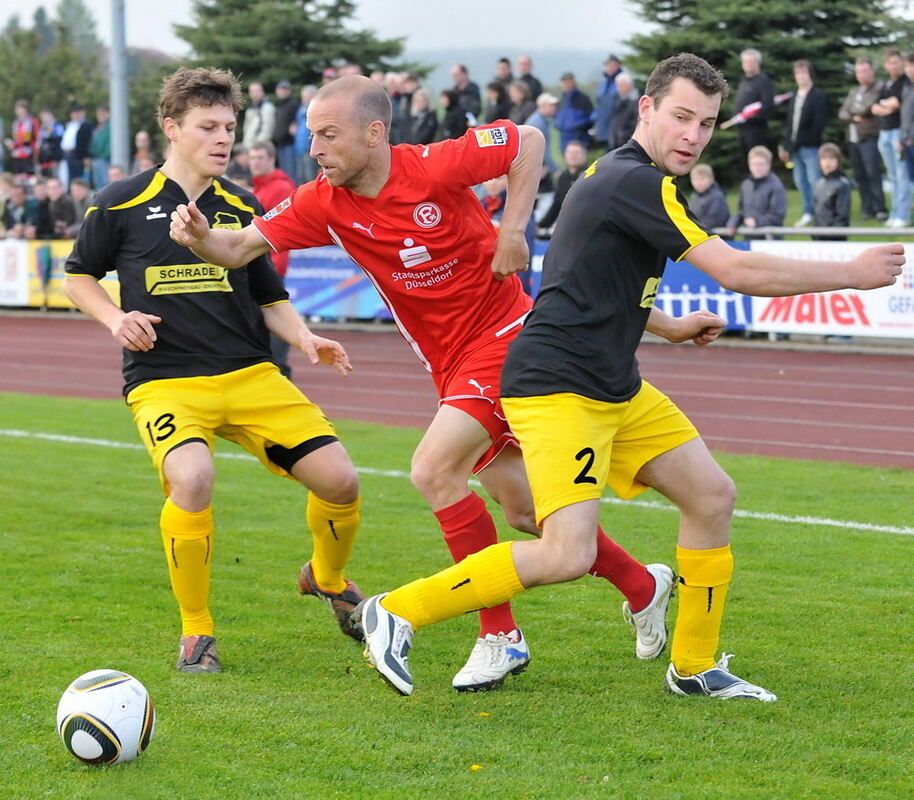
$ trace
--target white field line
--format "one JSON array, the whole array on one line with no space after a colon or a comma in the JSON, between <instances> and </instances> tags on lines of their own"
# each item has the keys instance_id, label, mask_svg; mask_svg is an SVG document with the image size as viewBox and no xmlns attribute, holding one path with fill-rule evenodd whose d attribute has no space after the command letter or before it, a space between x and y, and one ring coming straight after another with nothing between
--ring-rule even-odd
<instances>
[{"instance_id":1,"label":"white field line","mask_svg":"<svg viewBox=\"0 0 914 800\"><path fill-rule=\"evenodd\" d=\"M762 520L793 524L830 527L848 530L897 534L914 536L914 528L882 525L807 516L788 515L771 512L761 512L738 509L733 513L736 518ZM145 450L143 444L12 429L0 429L0 436L43 440L68 444L95 446L114 449ZM665 512L676 512L677 508L665 502L632 500L625 501L612 497L601 500L605 503ZM359 467L358 471L364 474L381 476L409 480L408 473L397 470L386 470L363 467ZM216 458L256 461L254 457L246 453L226 452L216 452Z\"/></svg>"}]
</instances>

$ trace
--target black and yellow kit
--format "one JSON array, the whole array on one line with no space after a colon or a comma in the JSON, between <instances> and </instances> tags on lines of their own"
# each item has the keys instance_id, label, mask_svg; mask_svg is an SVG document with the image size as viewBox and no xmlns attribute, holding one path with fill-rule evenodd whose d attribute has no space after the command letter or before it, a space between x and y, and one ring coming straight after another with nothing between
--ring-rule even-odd
<instances>
[{"instance_id":1,"label":"black and yellow kit","mask_svg":"<svg viewBox=\"0 0 914 800\"><path fill-rule=\"evenodd\" d=\"M714 236L695 219L672 178L658 169L638 143L634 140L594 162L568 193L544 262L543 286L521 333L511 346L504 368L501 391L503 397L527 397L569 392L608 402L622 402L636 395L641 384L635 353L648 320L667 258L680 261L693 247Z\"/></svg>"},{"instance_id":2,"label":"black and yellow kit","mask_svg":"<svg viewBox=\"0 0 914 800\"><path fill-rule=\"evenodd\" d=\"M98 194L84 221L65 269L69 275L88 275L100 280L108 271L117 270L120 286L120 307L126 312L136 310L163 318L155 327L158 340L149 352L123 351L124 395L139 384L158 379L217 375L271 361L269 336L260 308L289 298L267 255L261 256L244 267L231 270L204 262L188 249L175 243L169 236L170 215L177 205L189 202L181 187L155 168L110 185ZM217 179L195 202L214 228L243 229L262 209L254 195L227 181Z\"/></svg>"}]
</instances>

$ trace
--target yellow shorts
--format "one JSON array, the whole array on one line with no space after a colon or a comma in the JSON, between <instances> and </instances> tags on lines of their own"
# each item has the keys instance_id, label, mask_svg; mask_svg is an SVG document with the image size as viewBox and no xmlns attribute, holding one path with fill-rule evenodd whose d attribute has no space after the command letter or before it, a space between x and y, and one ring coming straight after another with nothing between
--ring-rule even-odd
<instances>
[{"instance_id":1,"label":"yellow shorts","mask_svg":"<svg viewBox=\"0 0 914 800\"><path fill-rule=\"evenodd\" d=\"M670 399L643 380L642 387L634 397L623 403L598 401L572 393L561 393L536 397L502 398L502 404L512 430L519 440L533 497L538 525L556 510L580 501L600 498L607 484L621 499L631 499L648 488L635 478L641 467L655 457L699 436L694 426Z\"/></svg>"},{"instance_id":2,"label":"yellow shorts","mask_svg":"<svg viewBox=\"0 0 914 800\"><path fill-rule=\"evenodd\" d=\"M204 441L213 452L216 435L236 443L255 456L274 474L292 478L289 469L293 463L308 452L308 443L327 444L325 437L336 439L336 432L319 407L313 403L271 363L266 362L220 375L156 380L144 383L129 392L126 401L132 412L141 437L152 459L166 493L169 489L161 467L166 455L176 447L192 440Z\"/></svg>"}]
</instances>

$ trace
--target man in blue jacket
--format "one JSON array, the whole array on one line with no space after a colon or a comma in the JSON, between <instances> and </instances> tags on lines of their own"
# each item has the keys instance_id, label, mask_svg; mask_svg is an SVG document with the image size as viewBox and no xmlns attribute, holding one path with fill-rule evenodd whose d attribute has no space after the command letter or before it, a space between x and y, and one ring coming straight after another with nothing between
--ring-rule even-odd
<instances>
[{"instance_id":1,"label":"man in blue jacket","mask_svg":"<svg viewBox=\"0 0 914 800\"><path fill-rule=\"evenodd\" d=\"M579 141L587 147L590 143L590 136L589 132L593 107L590 98L577 87L574 75L570 72L566 72L561 75L561 80L563 92L556 115L554 123L560 135L560 147L563 153L569 141Z\"/></svg>"}]
</instances>

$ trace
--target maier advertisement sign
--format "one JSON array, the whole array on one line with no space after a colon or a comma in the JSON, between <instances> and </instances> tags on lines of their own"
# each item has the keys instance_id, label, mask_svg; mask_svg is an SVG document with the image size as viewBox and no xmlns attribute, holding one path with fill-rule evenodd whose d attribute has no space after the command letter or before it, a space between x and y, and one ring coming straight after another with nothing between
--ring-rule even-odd
<instances>
[{"instance_id":1,"label":"maier advertisement sign","mask_svg":"<svg viewBox=\"0 0 914 800\"><path fill-rule=\"evenodd\" d=\"M848 290L774 298L752 298L752 330L759 332L906 338L914 337L914 246L907 255L908 261L894 285L867 291ZM851 260L874 243L765 241L752 241L751 250L807 260L823 259L845 262Z\"/></svg>"}]
</instances>

